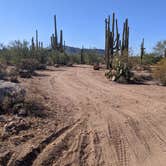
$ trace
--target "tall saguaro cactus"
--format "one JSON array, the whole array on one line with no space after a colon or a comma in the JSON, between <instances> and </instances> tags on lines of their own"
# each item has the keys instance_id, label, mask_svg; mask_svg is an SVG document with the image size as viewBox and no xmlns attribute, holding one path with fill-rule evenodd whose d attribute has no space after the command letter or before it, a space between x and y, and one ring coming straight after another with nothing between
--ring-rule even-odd
<instances>
[{"instance_id":1,"label":"tall saguaro cactus","mask_svg":"<svg viewBox=\"0 0 166 166\"><path fill-rule=\"evenodd\" d=\"M63 32L64 31L60 30L60 43L59 48L62 53L63 51Z\"/></svg>"},{"instance_id":2,"label":"tall saguaro cactus","mask_svg":"<svg viewBox=\"0 0 166 166\"><path fill-rule=\"evenodd\" d=\"M119 54L120 48L121 50L121 56L123 56L125 51L128 56L129 46L129 31L128 20L127 18L124 24L122 39L122 43L120 40L120 34L118 28L118 21L119 20L115 19L115 13L113 13L112 20L112 29L110 32L110 17L109 15L107 19L105 19L105 60L107 68L108 69L112 67L113 60L114 56ZM116 28L116 32L115 34L115 30Z\"/></svg>"},{"instance_id":3,"label":"tall saguaro cactus","mask_svg":"<svg viewBox=\"0 0 166 166\"><path fill-rule=\"evenodd\" d=\"M141 45L141 57L140 55L141 59L141 65L142 63L143 57L145 53L144 43L144 39L143 38Z\"/></svg>"},{"instance_id":4,"label":"tall saguaro cactus","mask_svg":"<svg viewBox=\"0 0 166 166\"><path fill-rule=\"evenodd\" d=\"M127 54L128 57L129 47L129 32L128 19L126 19L124 23L123 32L122 40L121 53L122 57L124 54Z\"/></svg>"},{"instance_id":5,"label":"tall saguaro cactus","mask_svg":"<svg viewBox=\"0 0 166 166\"><path fill-rule=\"evenodd\" d=\"M115 13L113 13L112 20L112 29L110 32L110 17L109 15L107 19L105 19L105 59L107 68L108 70L111 66L112 68L112 60L113 62L114 53L118 53L119 52L120 44L119 40L120 36L118 29L118 23L117 18L115 23ZM116 27L116 36L115 33L115 25Z\"/></svg>"},{"instance_id":6,"label":"tall saguaro cactus","mask_svg":"<svg viewBox=\"0 0 166 166\"><path fill-rule=\"evenodd\" d=\"M56 15L54 15L54 38L55 36L54 43L54 47L57 48L58 46L58 41L57 28Z\"/></svg>"},{"instance_id":7,"label":"tall saguaro cactus","mask_svg":"<svg viewBox=\"0 0 166 166\"><path fill-rule=\"evenodd\" d=\"M31 42L31 48L33 52L35 49L35 45L33 36Z\"/></svg>"},{"instance_id":8,"label":"tall saguaro cactus","mask_svg":"<svg viewBox=\"0 0 166 166\"><path fill-rule=\"evenodd\" d=\"M81 54L81 64L82 64L86 63L84 61L84 47L82 45Z\"/></svg>"},{"instance_id":9,"label":"tall saguaro cactus","mask_svg":"<svg viewBox=\"0 0 166 166\"><path fill-rule=\"evenodd\" d=\"M51 44L51 48L55 50L57 50L63 52L64 51L63 44L63 32L61 29L60 34L60 40L58 44L58 40L57 27L57 25L56 14L55 16L54 14L54 34L52 34L51 38L50 36Z\"/></svg>"},{"instance_id":10,"label":"tall saguaro cactus","mask_svg":"<svg viewBox=\"0 0 166 166\"><path fill-rule=\"evenodd\" d=\"M36 49L37 51L39 46L38 39L38 30L36 30Z\"/></svg>"}]
</instances>

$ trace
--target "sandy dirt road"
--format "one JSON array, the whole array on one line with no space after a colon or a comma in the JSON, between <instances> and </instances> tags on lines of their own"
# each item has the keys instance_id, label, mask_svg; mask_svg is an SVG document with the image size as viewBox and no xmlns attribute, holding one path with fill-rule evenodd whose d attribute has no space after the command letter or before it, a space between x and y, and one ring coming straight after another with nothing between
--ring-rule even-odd
<instances>
[{"instance_id":1,"label":"sandy dirt road","mask_svg":"<svg viewBox=\"0 0 166 166\"><path fill-rule=\"evenodd\" d=\"M166 88L164 87L151 85L124 85L113 83L107 80L104 75L104 71L95 71L89 66L78 66L71 68L60 68L55 71L46 71L41 73L48 75L32 82L34 87L35 82L38 89L42 89L42 93L47 94L49 99L45 104L49 105L51 103L54 108L54 102L57 102L67 110L65 116L60 116L66 124L48 137L36 147L32 148L17 165L26 164L26 161L35 166L42 165L69 166L166 166ZM67 122L72 119L70 123Z\"/></svg>"}]
</instances>

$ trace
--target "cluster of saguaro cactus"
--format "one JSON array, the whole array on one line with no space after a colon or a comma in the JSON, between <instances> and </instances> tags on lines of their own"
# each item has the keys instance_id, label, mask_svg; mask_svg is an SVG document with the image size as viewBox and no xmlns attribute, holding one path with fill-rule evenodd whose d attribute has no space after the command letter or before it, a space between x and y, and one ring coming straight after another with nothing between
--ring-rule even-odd
<instances>
[{"instance_id":1,"label":"cluster of saguaro cactus","mask_svg":"<svg viewBox=\"0 0 166 166\"><path fill-rule=\"evenodd\" d=\"M143 57L145 53L144 43L144 39L143 38L141 45L141 57L140 55L141 59L141 65L142 63Z\"/></svg>"},{"instance_id":2,"label":"cluster of saguaro cactus","mask_svg":"<svg viewBox=\"0 0 166 166\"><path fill-rule=\"evenodd\" d=\"M121 56L123 56L125 50L126 55L127 53L128 55L129 45L129 32L128 19L125 21L123 30L122 41L120 39L120 34L118 28L118 21L119 20L115 19L115 13L113 13L112 22L112 30L110 30L110 17L109 15L107 19L105 19L105 60L107 68L107 69L112 68L112 65L113 59L115 55L119 55L119 51L121 50ZM115 30L116 28L116 32L115 34Z\"/></svg>"},{"instance_id":3,"label":"cluster of saguaro cactus","mask_svg":"<svg viewBox=\"0 0 166 166\"><path fill-rule=\"evenodd\" d=\"M51 38L50 36L51 41L51 45L52 49L57 50L63 52L64 51L63 42L63 32L64 31L60 30L60 43L58 43L58 37L57 30L56 15L54 17L54 34L52 34Z\"/></svg>"},{"instance_id":4,"label":"cluster of saguaro cactus","mask_svg":"<svg viewBox=\"0 0 166 166\"><path fill-rule=\"evenodd\" d=\"M43 48L43 42L40 42L38 39L38 30L36 30L36 44L34 41L34 37L32 37L31 42L31 48L34 52L34 50L38 50Z\"/></svg>"}]
</instances>

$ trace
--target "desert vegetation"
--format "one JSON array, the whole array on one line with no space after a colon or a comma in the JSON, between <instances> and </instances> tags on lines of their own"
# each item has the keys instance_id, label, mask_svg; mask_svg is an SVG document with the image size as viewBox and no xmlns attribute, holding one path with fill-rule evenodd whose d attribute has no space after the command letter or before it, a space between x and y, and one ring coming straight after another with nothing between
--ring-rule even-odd
<instances>
[{"instance_id":1,"label":"desert vegetation","mask_svg":"<svg viewBox=\"0 0 166 166\"><path fill-rule=\"evenodd\" d=\"M55 14L54 19L54 32L49 36L50 43L46 46L40 39L40 34L37 29L34 36L30 41L26 40L21 41L17 40L11 42L7 45L0 44L0 165L8 166L39 165L113 165L122 166L148 164L154 166L158 163L155 157L163 163L166 162L164 146L165 146L165 120L166 116L165 112L166 108L165 102L166 96L165 90L166 82L166 41L159 41L151 52L146 52L146 39L140 42L140 47L139 54L135 55L131 50L130 45L130 24L129 19L125 19L122 28L122 34L120 33L118 20L113 12L112 19L109 15L105 20L105 47L103 51L95 48L88 49L83 46L75 51L69 53L69 47L64 39L65 37L62 28L58 34L57 18Z\"/></svg>"}]
</instances>

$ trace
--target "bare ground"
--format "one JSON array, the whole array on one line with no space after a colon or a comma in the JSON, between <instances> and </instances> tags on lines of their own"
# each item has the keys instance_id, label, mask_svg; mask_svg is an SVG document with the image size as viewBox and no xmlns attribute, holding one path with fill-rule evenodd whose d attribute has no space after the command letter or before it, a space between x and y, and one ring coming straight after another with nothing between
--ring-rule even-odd
<instances>
[{"instance_id":1,"label":"bare ground","mask_svg":"<svg viewBox=\"0 0 166 166\"><path fill-rule=\"evenodd\" d=\"M33 127L25 133L20 133L20 136L29 134L33 134L34 138L28 138L25 142L18 145L13 145L11 139L4 141L0 150L4 149L4 143L11 153L6 161L5 165L30 166L28 165L38 166L43 165L66 166L155 166L165 166L166 160L166 87L151 85L123 85L110 82L105 78L103 70L99 71L95 71L89 66L77 66L72 68L67 68L63 67L49 71L40 72L41 75L29 80L22 80L22 84L28 89L28 97L34 100L40 101L47 108L45 111L47 115L44 119L34 119Z\"/></svg>"}]
</instances>

